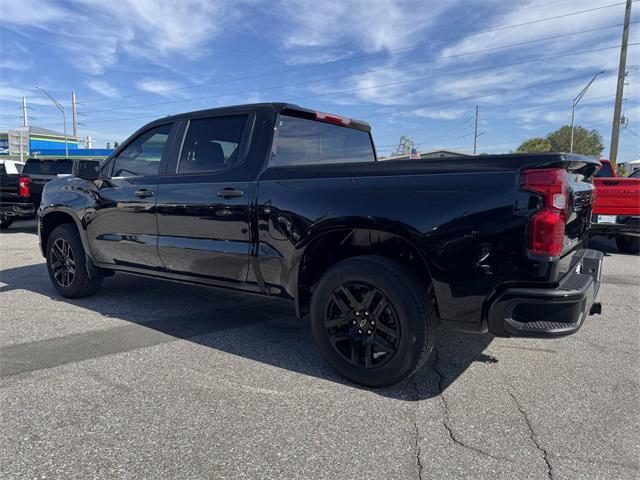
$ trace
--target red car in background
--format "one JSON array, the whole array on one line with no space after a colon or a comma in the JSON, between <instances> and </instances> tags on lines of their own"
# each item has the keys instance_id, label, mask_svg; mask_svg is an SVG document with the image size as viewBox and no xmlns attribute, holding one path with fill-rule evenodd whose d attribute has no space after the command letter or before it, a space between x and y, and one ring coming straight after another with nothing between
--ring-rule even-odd
<instances>
[{"instance_id":1,"label":"red car in background","mask_svg":"<svg viewBox=\"0 0 640 480\"><path fill-rule=\"evenodd\" d=\"M615 239L617 245L620 250L627 253L640 253L640 178L628 178L618 177L614 168L609 160L601 159L602 168L597 172L594 182L596 194L593 210L591 231L593 235L604 235Z\"/></svg>"}]
</instances>

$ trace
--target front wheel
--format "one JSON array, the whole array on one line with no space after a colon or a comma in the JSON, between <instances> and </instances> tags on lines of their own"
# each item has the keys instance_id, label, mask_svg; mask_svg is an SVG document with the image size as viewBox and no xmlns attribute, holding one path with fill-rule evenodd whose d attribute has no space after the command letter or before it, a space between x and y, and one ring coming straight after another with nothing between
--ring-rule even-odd
<instances>
[{"instance_id":1,"label":"front wheel","mask_svg":"<svg viewBox=\"0 0 640 480\"><path fill-rule=\"evenodd\" d=\"M86 265L87 259L79 234L73 225L64 224L55 228L48 238L46 250L47 267L51 281L56 289L62 296L70 298L78 298L88 296L96 292L102 284L102 277L90 278Z\"/></svg>"},{"instance_id":2,"label":"front wheel","mask_svg":"<svg viewBox=\"0 0 640 480\"><path fill-rule=\"evenodd\" d=\"M637 254L640 253L640 237L635 237L618 235L615 239L617 247L619 250L625 253L633 253Z\"/></svg>"},{"instance_id":3,"label":"front wheel","mask_svg":"<svg viewBox=\"0 0 640 480\"><path fill-rule=\"evenodd\" d=\"M436 319L434 309L428 294L428 287L423 284L404 266L387 258L375 256L361 256L341 261L326 272L315 288L311 303L311 324L313 335L321 353L334 369L349 380L370 387L380 387L398 384L410 376L424 364L432 352L436 334Z\"/></svg>"}]
</instances>

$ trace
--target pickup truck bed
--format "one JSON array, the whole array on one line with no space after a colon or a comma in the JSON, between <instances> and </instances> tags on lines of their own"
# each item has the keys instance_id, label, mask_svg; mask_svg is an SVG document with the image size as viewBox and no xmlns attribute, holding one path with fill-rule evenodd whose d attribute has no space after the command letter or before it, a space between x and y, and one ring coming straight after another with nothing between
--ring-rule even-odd
<instances>
[{"instance_id":1,"label":"pickup truck bed","mask_svg":"<svg viewBox=\"0 0 640 480\"><path fill-rule=\"evenodd\" d=\"M76 297L94 293L105 275L120 271L292 299L299 316L310 313L312 330L319 349L332 366L349 379L370 386L392 385L410 376L431 355L437 323L453 328L502 336L555 337L576 332L590 313L597 312L602 253L584 248L589 235L593 189L590 179L600 164L590 158L559 153L377 162L368 124L287 104L244 105L167 117L141 128L95 171L79 162L78 176L49 182L44 189L39 215L39 235L53 285L63 296Z\"/></svg>"}]
</instances>

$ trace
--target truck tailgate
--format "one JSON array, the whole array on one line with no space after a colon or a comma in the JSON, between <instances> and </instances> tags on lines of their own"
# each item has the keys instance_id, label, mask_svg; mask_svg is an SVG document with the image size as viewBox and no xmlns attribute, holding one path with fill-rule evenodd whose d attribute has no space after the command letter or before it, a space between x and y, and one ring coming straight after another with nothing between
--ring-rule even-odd
<instances>
[{"instance_id":1,"label":"truck tailgate","mask_svg":"<svg viewBox=\"0 0 640 480\"><path fill-rule=\"evenodd\" d=\"M596 196L594 204L593 213L603 215L617 215L640 216L640 179L611 177L612 178L595 178L594 182L596 189Z\"/></svg>"}]
</instances>

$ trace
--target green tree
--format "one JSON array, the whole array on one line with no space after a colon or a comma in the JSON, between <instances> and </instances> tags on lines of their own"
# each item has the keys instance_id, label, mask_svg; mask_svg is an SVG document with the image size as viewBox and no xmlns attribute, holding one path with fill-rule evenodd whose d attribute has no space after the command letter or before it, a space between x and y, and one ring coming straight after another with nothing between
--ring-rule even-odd
<instances>
[{"instance_id":1,"label":"green tree","mask_svg":"<svg viewBox=\"0 0 640 480\"><path fill-rule=\"evenodd\" d=\"M536 137L527 140L524 142L517 148L516 153L530 153L547 152L552 151L552 145L550 141L545 138L540 137Z\"/></svg>"},{"instance_id":2,"label":"green tree","mask_svg":"<svg viewBox=\"0 0 640 480\"><path fill-rule=\"evenodd\" d=\"M604 150L603 139L596 129L588 130L580 126L576 126L574 133L573 153L599 157ZM570 148L571 128L568 124L549 134L546 138L550 142L552 151L569 152Z\"/></svg>"}]
</instances>

